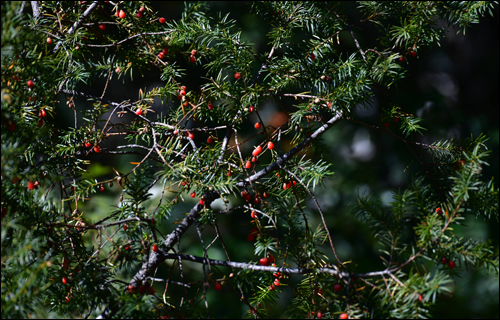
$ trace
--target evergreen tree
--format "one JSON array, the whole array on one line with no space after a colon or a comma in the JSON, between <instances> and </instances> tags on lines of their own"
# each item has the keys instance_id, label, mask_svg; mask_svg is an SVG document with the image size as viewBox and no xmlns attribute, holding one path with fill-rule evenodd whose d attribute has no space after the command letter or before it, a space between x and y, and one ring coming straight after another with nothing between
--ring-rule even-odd
<instances>
[{"instance_id":1,"label":"evergreen tree","mask_svg":"<svg viewBox=\"0 0 500 320\"><path fill-rule=\"evenodd\" d=\"M278 304L280 313L293 318L427 318L463 268L479 268L498 277L498 244L457 233L454 229L475 218L498 224L498 190L490 179L481 175L489 154L486 135L459 140L443 139L428 144L418 139L426 134L425 119L415 116L402 104L388 100L390 92L408 75L407 68L427 48L442 41L446 28L435 26L438 18L464 31L495 7L489 2L358 2L362 20L351 22L343 12L343 2L257 2L251 5L251 13L273 28L266 35L265 54L260 54L253 43L244 40L229 15L215 14L204 3L187 3L180 20L165 19L146 2L79 1L39 2L3 2L2 7L2 192L2 317L13 318L60 316L67 317L166 318L213 316L213 309L233 308L240 317L267 317L276 315L273 305ZM349 210L360 222L371 228L375 240L364 244L379 251L378 261L368 267L337 252L343 241L333 235L326 218L336 212L324 210L319 196L328 180L335 180L336 163L326 155L329 147L324 138L346 121L400 141L407 147L412 175L407 188L394 191L390 205L371 194L362 194ZM138 71L141 76L156 72L162 82L131 92L110 93L120 80L124 89L132 88ZM366 123L355 111L374 108L374 97L382 97L380 122ZM377 27L378 38L361 41L359 36ZM346 50L342 42L353 41L355 50Z\"/></svg>"}]
</instances>

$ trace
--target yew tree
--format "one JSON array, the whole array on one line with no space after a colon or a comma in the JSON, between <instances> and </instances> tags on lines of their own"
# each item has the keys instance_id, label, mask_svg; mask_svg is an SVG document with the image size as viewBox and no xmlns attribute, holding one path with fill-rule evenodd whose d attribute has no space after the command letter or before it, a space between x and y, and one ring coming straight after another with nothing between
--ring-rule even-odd
<instances>
[{"instance_id":1,"label":"yew tree","mask_svg":"<svg viewBox=\"0 0 500 320\"><path fill-rule=\"evenodd\" d=\"M438 124L391 95L410 73L408 68L446 37L445 23L462 33L495 7L490 2L359 2L355 7L361 19L352 20L342 2L262 2L240 4L267 29L259 45L243 36L237 22L201 3L186 3L182 15L174 18L145 1L75 1L41 2L2 2L1 192L2 318L54 317L131 318L257 317L284 316L295 318L403 318L430 317L434 306L451 292L454 280L471 267L498 276L498 244L466 232L469 222L479 219L498 224L498 189L484 172L488 162L488 135L482 134L464 139L441 138L429 141L427 128ZM352 226L327 204L343 188L357 189L368 176L335 184L342 161L331 157L332 141L341 142L345 123L393 141L391 152L406 153L405 186L393 190L390 202L380 198L376 192L360 192L354 202L343 207L364 229L358 236L363 245L350 245L339 233ZM376 110L377 121L360 117L360 110ZM361 252L369 252L372 262L357 260Z\"/></svg>"}]
</instances>

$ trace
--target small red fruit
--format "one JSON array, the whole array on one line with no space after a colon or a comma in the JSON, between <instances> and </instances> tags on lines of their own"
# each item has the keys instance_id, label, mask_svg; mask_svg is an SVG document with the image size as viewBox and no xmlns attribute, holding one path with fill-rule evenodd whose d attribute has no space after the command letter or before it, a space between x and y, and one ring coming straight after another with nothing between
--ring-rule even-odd
<instances>
[{"instance_id":1,"label":"small red fruit","mask_svg":"<svg viewBox=\"0 0 500 320\"><path fill-rule=\"evenodd\" d=\"M332 102L327 102L327 107L330 108L331 108Z\"/></svg>"},{"instance_id":2,"label":"small red fruit","mask_svg":"<svg viewBox=\"0 0 500 320\"><path fill-rule=\"evenodd\" d=\"M52 43L52 39L49 37L48 36L47 40L46 40L48 44L51 44Z\"/></svg>"},{"instance_id":3,"label":"small red fruit","mask_svg":"<svg viewBox=\"0 0 500 320\"><path fill-rule=\"evenodd\" d=\"M95 147L94 145L94 151L97 153L99 153L101 149L97 144Z\"/></svg>"},{"instance_id":4,"label":"small red fruit","mask_svg":"<svg viewBox=\"0 0 500 320\"><path fill-rule=\"evenodd\" d=\"M134 294L135 288L131 285L129 285L128 288L128 292L132 294L133 292Z\"/></svg>"},{"instance_id":5,"label":"small red fruit","mask_svg":"<svg viewBox=\"0 0 500 320\"><path fill-rule=\"evenodd\" d=\"M144 7L140 7L139 12L144 12L145 10L145 8Z\"/></svg>"},{"instance_id":6,"label":"small red fruit","mask_svg":"<svg viewBox=\"0 0 500 320\"><path fill-rule=\"evenodd\" d=\"M260 202L260 200L256 195L254 199L254 204L258 205Z\"/></svg>"},{"instance_id":7,"label":"small red fruit","mask_svg":"<svg viewBox=\"0 0 500 320\"><path fill-rule=\"evenodd\" d=\"M164 58L164 54L165 53L162 52L158 53L158 57L159 59L163 59Z\"/></svg>"},{"instance_id":8,"label":"small red fruit","mask_svg":"<svg viewBox=\"0 0 500 320\"><path fill-rule=\"evenodd\" d=\"M316 54L312 53L311 52L310 57L313 61L315 59L315 55Z\"/></svg>"},{"instance_id":9,"label":"small red fruit","mask_svg":"<svg viewBox=\"0 0 500 320\"><path fill-rule=\"evenodd\" d=\"M30 181L28 181L27 186L28 190L32 190L36 187L35 186L34 182Z\"/></svg>"},{"instance_id":10,"label":"small red fruit","mask_svg":"<svg viewBox=\"0 0 500 320\"><path fill-rule=\"evenodd\" d=\"M344 313L343 312L340 316L340 319L348 319L348 314Z\"/></svg>"},{"instance_id":11,"label":"small red fruit","mask_svg":"<svg viewBox=\"0 0 500 320\"><path fill-rule=\"evenodd\" d=\"M245 165L246 170L247 169L250 169L252 165L250 161L247 161Z\"/></svg>"},{"instance_id":12,"label":"small red fruit","mask_svg":"<svg viewBox=\"0 0 500 320\"><path fill-rule=\"evenodd\" d=\"M400 118L399 117L394 117L393 119L395 123L396 121L396 123L400 121Z\"/></svg>"},{"instance_id":13,"label":"small red fruit","mask_svg":"<svg viewBox=\"0 0 500 320\"><path fill-rule=\"evenodd\" d=\"M255 110L254 106L250 106L249 105L248 110L250 113L254 111Z\"/></svg>"},{"instance_id":14,"label":"small red fruit","mask_svg":"<svg viewBox=\"0 0 500 320\"><path fill-rule=\"evenodd\" d=\"M104 186L105 185L101 184L99 190L101 191L99 192L104 192L105 190Z\"/></svg>"},{"instance_id":15,"label":"small red fruit","mask_svg":"<svg viewBox=\"0 0 500 320\"><path fill-rule=\"evenodd\" d=\"M267 266L268 264L268 258L261 258L259 261L259 263L263 266Z\"/></svg>"},{"instance_id":16,"label":"small red fruit","mask_svg":"<svg viewBox=\"0 0 500 320\"><path fill-rule=\"evenodd\" d=\"M269 290L271 291L275 290L275 288L274 284L272 284L269 286Z\"/></svg>"},{"instance_id":17,"label":"small red fruit","mask_svg":"<svg viewBox=\"0 0 500 320\"><path fill-rule=\"evenodd\" d=\"M251 200L252 196L248 193L247 192L244 196L244 198L247 202Z\"/></svg>"},{"instance_id":18,"label":"small red fruit","mask_svg":"<svg viewBox=\"0 0 500 320\"><path fill-rule=\"evenodd\" d=\"M196 194L197 193L193 192L189 195L193 198L197 197L196 196Z\"/></svg>"},{"instance_id":19,"label":"small red fruit","mask_svg":"<svg viewBox=\"0 0 500 320\"><path fill-rule=\"evenodd\" d=\"M190 139L194 139L194 134L190 132L189 132L188 136Z\"/></svg>"},{"instance_id":20,"label":"small red fruit","mask_svg":"<svg viewBox=\"0 0 500 320\"><path fill-rule=\"evenodd\" d=\"M119 16L121 19L125 18L125 14L126 15L124 11L122 10L119 11Z\"/></svg>"},{"instance_id":21,"label":"small red fruit","mask_svg":"<svg viewBox=\"0 0 500 320\"><path fill-rule=\"evenodd\" d=\"M164 55L168 54L168 48L164 48L163 47L162 52Z\"/></svg>"},{"instance_id":22,"label":"small red fruit","mask_svg":"<svg viewBox=\"0 0 500 320\"><path fill-rule=\"evenodd\" d=\"M184 186L188 183L187 182L185 179L182 183L182 186Z\"/></svg>"},{"instance_id":23,"label":"small red fruit","mask_svg":"<svg viewBox=\"0 0 500 320\"><path fill-rule=\"evenodd\" d=\"M339 292L342 288L342 286L341 285L337 283L338 284L333 285L335 286L333 287L336 292Z\"/></svg>"},{"instance_id":24,"label":"small red fruit","mask_svg":"<svg viewBox=\"0 0 500 320\"><path fill-rule=\"evenodd\" d=\"M180 95L182 96L185 96L186 92L185 89L183 89L180 91Z\"/></svg>"},{"instance_id":25,"label":"small red fruit","mask_svg":"<svg viewBox=\"0 0 500 320\"><path fill-rule=\"evenodd\" d=\"M159 17L159 21L162 25L163 24L166 22L166 19L162 17L160 19Z\"/></svg>"},{"instance_id":26,"label":"small red fruit","mask_svg":"<svg viewBox=\"0 0 500 320\"><path fill-rule=\"evenodd\" d=\"M220 283L218 282L217 281L214 285L214 289L217 291L220 291L222 287Z\"/></svg>"},{"instance_id":27,"label":"small red fruit","mask_svg":"<svg viewBox=\"0 0 500 320\"><path fill-rule=\"evenodd\" d=\"M143 14L142 12L138 12L135 14L136 18L141 18Z\"/></svg>"},{"instance_id":28,"label":"small red fruit","mask_svg":"<svg viewBox=\"0 0 500 320\"><path fill-rule=\"evenodd\" d=\"M273 283L275 285L273 286L277 286L276 287L280 285L280 281L277 279L275 279Z\"/></svg>"},{"instance_id":29,"label":"small red fruit","mask_svg":"<svg viewBox=\"0 0 500 320\"><path fill-rule=\"evenodd\" d=\"M447 263L447 259L443 257L440 261L441 263L442 264L446 264Z\"/></svg>"},{"instance_id":30,"label":"small red fruit","mask_svg":"<svg viewBox=\"0 0 500 320\"><path fill-rule=\"evenodd\" d=\"M214 141L212 137L211 136L207 138L207 143L209 143L209 144L213 142Z\"/></svg>"},{"instance_id":31,"label":"small red fruit","mask_svg":"<svg viewBox=\"0 0 500 320\"><path fill-rule=\"evenodd\" d=\"M185 86L181 86L181 90L187 90L187 87Z\"/></svg>"},{"instance_id":32,"label":"small red fruit","mask_svg":"<svg viewBox=\"0 0 500 320\"><path fill-rule=\"evenodd\" d=\"M398 60L400 61L398 62L404 62L405 60L406 59L402 56L401 57L400 56Z\"/></svg>"},{"instance_id":33,"label":"small red fruit","mask_svg":"<svg viewBox=\"0 0 500 320\"><path fill-rule=\"evenodd\" d=\"M255 162L259 161L257 160L258 158L254 156L255 157L252 157L251 161L255 163Z\"/></svg>"},{"instance_id":34,"label":"small red fruit","mask_svg":"<svg viewBox=\"0 0 500 320\"><path fill-rule=\"evenodd\" d=\"M85 147L89 148L91 145L91 143L89 142L85 142Z\"/></svg>"},{"instance_id":35,"label":"small red fruit","mask_svg":"<svg viewBox=\"0 0 500 320\"><path fill-rule=\"evenodd\" d=\"M417 55L418 54L414 51L411 51L410 54L412 57L416 57Z\"/></svg>"},{"instance_id":36,"label":"small red fruit","mask_svg":"<svg viewBox=\"0 0 500 320\"><path fill-rule=\"evenodd\" d=\"M65 276L64 278L63 276L62 281L64 284L67 284L68 280Z\"/></svg>"},{"instance_id":37,"label":"small red fruit","mask_svg":"<svg viewBox=\"0 0 500 320\"><path fill-rule=\"evenodd\" d=\"M203 198L199 200L201 201L200 202L199 201L200 205L204 206L205 205L205 201Z\"/></svg>"},{"instance_id":38,"label":"small red fruit","mask_svg":"<svg viewBox=\"0 0 500 320\"><path fill-rule=\"evenodd\" d=\"M104 24L99 24L98 26L100 30L105 30L106 29L106 25Z\"/></svg>"},{"instance_id":39,"label":"small red fruit","mask_svg":"<svg viewBox=\"0 0 500 320\"><path fill-rule=\"evenodd\" d=\"M263 147L259 146L255 149L254 149L253 153L252 151L253 156L257 156L261 153L262 149L262 148Z\"/></svg>"},{"instance_id":40,"label":"small red fruit","mask_svg":"<svg viewBox=\"0 0 500 320\"><path fill-rule=\"evenodd\" d=\"M191 52L191 55L194 56L196 55L197 52L198 51L193 49Z\"/></svg>"},{"instance_id":41,"label":"small red fruit","mask_svg":"<svg viewBox=\"0 0 500 320\"><path fill-rule=\"evenodd\" d=\"M257 217L257 213L254 211L251 212L251 217L252 219L256 219Z\"/></svg>"},{"instance_id":42,"label":"small red fruit","mask_svg":"<svg viewBox=\"0 0 500 320\"><path fill-rule=\"evenodd\" d=\"M258 123L254 123L256 124L254 125L255 129L260 129L261 127L261 126L260 122L256 122Z\"/></svg>"},{"instance_id":43,"label":"small red fruit","mask_svg":"<svg viewBox=\"0 0 500 320\"><path fill-rule=\"evenodd\" d=\"M208 102L208 109L211 110L213 109L213 104L210 102Z\"/></svg>"},{"instance_id":44,"label":"small red fruit","mask_svg":"<svg viewBox=\"0 0 500 320\"><path fill-rule=\"evenodd\" d=\"M439 207L435 209L435 213L439 215L443 214L442 213L442 209Z\"/></svg>"},{"instance_id":45,"label":"small red fruit","mask_svg":"<svg viewBox=\"0 0 500 320\"><path fill-rule=\"evenodd\" d=\"M159 248L158 250L158 245L154 244L152 247L152 249L154 252L158 252Z\"/></svg>"},{"instance_id":46,"label":"small red fruit","mask_svg":"<svg viewBox=\"0 0 500 320\"><path fill-rule=\"evenodd\" d=\"M27 85L29 88L33 88L34 86L34 82L31 80L29 80L27 81Z\"/></svg>"},{"instance_id":47,"label":"small red fruit","mask_svg":"<svg viewBox=\"0 0 500 320\"><path fill-rule=\"evenodd\" d=\"M274 150L274 143L270 141L269 143L268 141L268 149L272 150L273 148Z\"/></svg>"},{"instance_id":48,"label":"small red fruit","mask_svg":"<svg viewBox=\"0 0 500 320\"><path fill-rule=\"evenodd\" d=\"M190 56L190 61L191 63L195 63L196 62L196 58L194 56Z\"/></svg>"},{"instance_id":49,"label":"small red fruit","mask_svg":"<svg viewBox=\"0 0 500 320\"><path fill-rule=\"evenodd\" d=\"M126 223L123 227L124 231L126 231L128 229L128 225Z\"/></svg>"},{"instance_id":50,"label":"small red fruit","mask_svg":"<svg viewBox=\"0 0 500 320\"><path fill-rule=\"evenodd\" d=\"M421 293L418 298L418 299L421 303L423 299L423 295Z\"/></svg>"},{"instance_id":51,"label":"small red fruit","mask_svg":"<svg viewBox=\"0 0 500 320\"><path fill-rule=\"evenodd\" d=\"M448 262L448 266L450 269L454 269L456 267L456 263L454 261L450 261Z\"/></svg>"},{"instance_id":52,"label":"small red fruit","mask_svg":"<svg viewBox=\"0 0 500 320\"><path fill-rule=\"evenodd\" d=\"M141 115L142 113L142 109L138 109L135 113L137 115Z\"/></svg>"},{"instance_id":53,"label":"small red fruit","mask_svg":"<svg viewBox=\"0 0 500 320\"><path fill-rule=\"evenodd\" d=\"M263 192L263 196L264 198L268 198L269 196L270 195L266 192Z\"/></svg>"},{"instance_id":54,"label":"small red fruit","mask_svg":"<svg viewBox=\"0 0 500 320\"><path fill-rule=\"evenodd\" d=\"M234 78L238 80L239 78L240 80L241 74L237 72L237 73L234 74Z\"/></svg>"},{"instance_id":55,"label":"small red fruit","mask_svg":"<svg viewBox=\"0 0 500 320\"><path fill-rule=\"evenodd\" d=\"M40 118L44 118L46 116L46 112L44 108L42 108L39 112L39 113L38 117Z\"/></svg>"}]
</instances>

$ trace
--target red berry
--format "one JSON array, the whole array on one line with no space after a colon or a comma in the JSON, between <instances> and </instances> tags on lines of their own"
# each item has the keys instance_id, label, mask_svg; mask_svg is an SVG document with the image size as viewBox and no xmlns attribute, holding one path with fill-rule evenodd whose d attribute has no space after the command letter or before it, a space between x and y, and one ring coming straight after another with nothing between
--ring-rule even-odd
<instances>
[{"instance_id":1,"label":"red berry","mask_svg":"<svg viewBox=\"0 0 500 320\"><path fill-rule=\"evenodd\" d=\"M334 288L335 291L339 292L342 288L342 286L341 285L337 283L338 284L335 284L333 288Z\"/></svg>"},{"instance_id":2,"label":"red berry","mask_svg":"<svg viewBox=\"0 0 500 320\"><path fill-rule=\"evenodd\" d=\"M318 311L316 315L317 318L320 319L322 318L322 312L320 311Z\"/></svg>"},{"instance_id":3,"label":"red berry","mask_svg":"<svg viewBox=\"0 0 500 320\"><path fill-rule=\"evenodd\" d=\"M145 8L144 7L140 7L139 12L144 12L145 10Z\"/></svg>"},{"instance_id":4,"label":"red berry","mask_svg":"<svg viewBox=\"0 0 500 320\"><path fill-rule=\"evenodd\" d=\"M143 14L143 13L139 11L139 13L138 11L135 15L137 18L141 18Z\"/></svg>"},{"instance_id":5,"label":"red berry","mask_svg":"<svg viewBox=\"0 0 500 320\"><path fill-rule=\"evenodd\" d=\"M198 51L193 49L191 52L191 55L194 56L196 55L197 52Z\"/></svg>"},{"instance_id":6,"label":"red berry","mask_svg":"<svg viewBox=\"0 0 500 320\"><path fill-rule=\"evenodd\" d=\"M118 18L119 16L119 11L117 10L116 10L114 15L116 15L114 16Z\"/></svg>"},{"instance_id":7,"label":"red berry","mask_svg":"<svg viewBox=\"0 0 500 320\"><path fill-rule=\"evenodd\" d=\"M195 63L196 62L196 58L194 56L190 56L190 61L191 63Z\"/></svg>"},{"instance_id":8,"label":"red berry","mask_svg":"<svg viewBox=\"0 0 500 320\"><path fill-rule=\"evenodd\" d=\"M158 252L159 248L158 250L158 245L154 244L152 247L152 249L154 252Z\"/></svg>"},{"instance_id":9,"label":"red berry","mask_svg":"<svg viewBox=\"0 0 500 320\"><path fill-rule=\"evenodd\" d=\"M249 241L253 241L254 240L254 236L251 234L250 233L247 237L248 242Z\"/></svg>"},{"instance_id":10,"label":"red berry","mask_svg":"<svg viewBox=\"0 0 500 320\"><path fill-rule=\"evenodd\" d=\"M33 88L34 86L34 82L31 80L29 80L27 81L27 85L29 88Z\"/></svg>"},{"instance_id":11,"label":"red berry","mask_svg":"<svg viewBox=\"0 0 500 320\"><path fill-rule=\"evenodd\" d=\"M138 109L135 113L137 115L141 115L142 113L142 109Z\"/></svg>"},{"instance_id":12,"label":"red berry","mask_svg":"<svg viewBox=\"0 0 500 320\"><path fill-rule=\"evenodd\" d=\"M85 142L85 147L89 148L91 145L91 143L89 142Z\"/></svg>"},{"instance_id":13,"label":"red berry","mask_svg":"<svg viewBox=\"0 0 500 320\"><path fill-rule=\"evenodd\" d=\"M174 130L173 134L176 135L178 134L178 130Z\"/></svg>"},{"instance_id":14,"label":"red berry","mask_svg":"<svg viewBox=\"0 0 500 320\"><path fill-rule=\"evenodd\" d=\"M412 57L416 57L417 55L418 54L414 51L411 51L410 54Z\"/></svg>"},{"instance_id":15,"label":"red berry","mask_svg":"<svg viewBox=\"0 0 500 320\"><path fill-rule=\"evenodd\" d=\"M268 258L261 258L259 261L259 263L263 266L267 266L268 264Z\"/></svg>"},{"instance_id":16,"label":"red berry","mask_svg":"<svg viewBox=\"0 0 500 320\"><path fill-rule=\"evenodd\" d=\"M126 231L128 229L128 225L126 223L123 227L124 231Z\"/></svg>"},{"instance_id":17,"label":"red berry","mask_svg":"<svg viewBox=\"0 0 500 320\"><path fill-rule=\"evenodd\" d=\"M331 108L332 102L327 102L327 107L330 108Z\"/></svg>"},{"instance_id":18,"label":"red berry","mask_svg":"<svg viewBox=\"0 0 500 320\"><path fill-rule=\"evenodd\" d=\"M251 212L251 217L252 219L256 219L257 217L257 213L254 211Z\"/></svg>"},{"instance_id":19,"label":"red berry","mask_svg":"<svg viewBox=\"0 0 500 320\"><path fill-rule=\"evenodd\" d=\"M204 206L205 205L205 201L202 197L202 199L200 199L200 205Z\"/></svg>"},{"instance_id":20,"label":"red berry","mask_svg":"<svg viewBox=\"0 0 500 320\"><path fill-rule=\"evenodd\" d=\"M217 281L214 285L214 289L217 291L220 291L222 287L220 283L218 282Z\"/></svg>"},{"instance_id":21,"label":"red berry","mask_svg":"<svg viewBox=\"0 0 500 320\"><path fill-rule=\"evenodd\" d=\"M345 313L343 313L340 315L340 319L348 319L348 315Z\"/></svg>"},{"instance_id":22,"label":"red berry","mask_svg":"<svg viewBox=\"0 0 500 320\"><path fill-rule=\"evenodd\" d=\"M196 194L197 193L193 192L189 195L193 198L197 197L196 196Z\"/></svg>"},{"instance_id":23,"label":"red berry","mask_svg":"<svg viewBox=\"0 0 500 320\"><path fill-rule=\"evenodd\" d=\"M387 122L386 121L383 125L385 126L383 127L387 127L386 128L390 126L391 125Z\"/></svg>"},{"instance_id":24,"label":"red berry","mask_svg":"<svg viewBox=\"0 0 500 320\"><path fill-rule=\"evenodd\" d=\"M182 186L185 186L187 183L188 182L184 180L182 183Z\"/></svg>"},{"instance_id":25,"label":"red berry","mask_svg":"<svg viewBox=\"0 0 500 320\"><path fill-rule=\"evenodd\" d=\"M40 118L44 118L46 116L46 112L44 108L42 108L39 112L39 113L38 117Z\"/></svg>"},{"instance_id":26,"label":"red berry","mask_svg":"<svg viewBox=\"0 0 500 320\"><path fill-rule=\"evenodd\" d=\"M101 149L97 144L95 147L94 145L94 152L99 153Z\"/></svg>"},{"instance_id":27,"label":"red berry","mask_svg":"<svg viewBox=\"0 0 500 320\"><path fill-rule=\"evenodd\" d=\"M454 261L450 261L448 262L448 266L450 269L454 269L456 267L456 263Z\"/></svg>"},{"instance_id":28,"label":"red berry","mask_svg":"<svg viewBox=\"0 0 500 320\"><path fill-rule=\"evenodd\" d=\"M62 281L64 284L67 284L68 280L65 276L64 278L63 276Z\"/></svg>"},{"instance_id":29,"label":"red berry","mask_svg":"<svg viewBox=\"0 0 500 320\"><path fill-rule=\"evenodd\" d=\"M163 48L162 51L162 52L164 55L168 54L168 49L167 48Z\"/></svg>"},{"instance_id":30,"label":"red berry","mask_svg":"<svg viewBox=\"0 0 500 320\"><path fill-rule=\"evenodd\" d=\"M250 169L252 165L250 161L247 161L245 165L246 170L247 169Z\"/></svg>"},{"instance_id":31,"label":"red berry","mask_svg":"<svg viewBox=\"0 0 500 320\"><path fill-rule=\"evenodd\" d=\"M104 192L105 190L104 186L105 185L101 184L99 190L101 191L99 192Z\"/></svg>"},{"instance_id":32,"label":"red berry","mask_svg":"<svg viewBox=\"0 0 500 320\"><path fill-rule=\"evenodd\" d=\"M116 73L119 74L121 70L118 66L115 70Z\"/></svg>"},{"instance_id":33,"label":"red berry","mask_svg":"<svg viewBox=\"0 0 500 320\"><path fill-rule=\"evenodd\" d=\"M256 205L260 203L260 200L256 195L254 199L254 204L256 204Z\"/></svg>"},{"instance_id":34,"label":"red berry","mask_svg":"<svg viewBox=\"0 0 500 320\"><path fill-rule=\"evenodd\" d=\"M183 96L185 96L186 92L184 88L183 90L180 91L180 95Z\"/></svg>"},{"instance_id":35,"label":"red berry","mask_svg":"<svg viewBox=\"0 0 500 320\"><path fill-rule=\"evenodd\" d=\"M47 40L46 40L48 44L51 44L52 43L52 39L49 37L48 36Z\"/></svg>"},{"instance_id":36,"label":"red berry","mask_svg":"<svg viewBox=\"0 0 500 320\"><path fill-rule=\"evenodd\" d=\"M259 146L251 153L255 156L258 156L261 152L262 151L262 147L260 146Z\"/></svg>"},{"instance_id":37,"label":"red berry","mask_svg":"<svg viewBox=\"0 0 500 320\"><path fill-rule=\"evenodd\" d=\"M406 59L402 56L401 57L400 56L398 60L400 61L398 62L404 62L405 60Z\"/></svg>"},{"instance_id":38,"label":"red berry","mask_svg":"<svg viewBox=\"0 0 500 320\"><path fill-rule=\"evenodd\" d=\"M248 110L250 113L254 111L255 110L254 106L250 106L249 105Z\"/></svg>"},{"instance_id":39,"label":"red berry","mask_svg":"<svg viewBox=\"0 0 500 320\"><path fill-rule=\"evenodd\" d=\"M256 124L254 125L255 129L260 129L261 127L261 126L260 122L256 122L258 123L254 123Z\"/></svg>"},{"instance_id":40,"label":"red berry","mask_svg":"<svg viewBox=\"0 0 500 320\"><path fill-rule=\"evenodd\" d=\"M311 52L310 57L313 61L315 58L315 57L314 53L312 53Z\"/></svg>"},{"instance_id":41,"label":"red berry","mask_svg":"<svg viewBox=\"0 0 500 320\"><path fill-rule=\"evenodd\" d=\"M181 86L181 90L187 90L187 87L185 86Z\"/></svg>"},{"instance_id":42,"label":"red berry","mask_svg":"<svg viewBox=\"0 0 500 320\"><path fill-rule=\"evenodd\" d=\"M438 207L438 208L435 209L435 213L439 215L443 214L442 213L442 209Z\"/></svg>"},{"instance_id":43,"label":"red berry","mask_svg":"<svg viewBox=\"0 0 500 320\"><path fill-rule=\"evenodd\" d=\"M213 142L214 141L212 137L211 136L207 138L207 143L209 143L209 144Z\"/></svg>"},{"instance_id":44,"label":"red berry","mask_svg":"<svg viewBox=\"0 0 500 320\"><path fill-rule=\"evenodd\" d=\"M158 57L159 59L163 59L164 58L164 54L165 53L162 52L158 53Z\"/></svg>"},{"instance_id":45,"label":"red berry","mask_svg":"<svg viewBox=\"0 0 500 320\"><path fill-rule=\"evenodd\" d=\"M162 17L160 19L159 17L159 21L162 25L163 24L166 22L166 19Z\"/></svg>"},{"instance_id":46,"label":"red berry","mask_svg":"<svg viewBox=\"0 0 500 320\"><path fill-rule=\"evenodd\" d=\"M442 264L446 264L447 263L447 259L443 257L440 261L441 263Z\"/></svg>"},{"instance_id":47,"label":"red berry","mask_svg":"<svg viewBox=\"0 0 500 320\"><path fill-rule=\"evenodd\" d=\"M273 148L274 150L274 143L270 141L269 143L268 141L268 149L272 150Z\"/></svg>"},{"instance_id":48,"label":"red berry","mask_svg":"<svg viewBox=\"0 0 500 320\"><path fill-rule=\"evenodd\" d=\"M34 182L30 181L28 181L27 186L28 190L32 190L36 187L35 186Z\"/></svg>"},{"instance_id":49,"label":"red berry","mask_svg":"<svg viewBox=\"0 0 500 320\"><path fill-rule=\"evenodd\" d=\"M237 79L239 79L241 76L241 74L237 72L237 73L234 74L234 78Z\"/></svg>"},{"instance_id":50,"label":"red berry","mask_svg":"<svg viewBox=\"0 0 500 320\"><path fill-rule=\"evenodd\" d=\"M421 293L418 298L418 299L421 303L423 299L423 295Z\"/></svg>"},{"instance_id":51,"label":"red berry","mask_svg":"<svg viewBox=\"0 0 500 320\"><path fill-rule=\"evenodd\" d=\"M190 132L189 132L188 136L190 139L194 139L194 134Z\"/></svg>"},{"instance_id":52,"label":"red berry","mask_svg":"<svg viewBox=\"0 0 500 320\"><path fill-rule=\"evenodd\" d=\"M269 290L271 291L275 290L275 288L274 284L272 284L269 286Z\"/></svg>"},{"instance_id":53,"label":"red berry","mask_svg":"<svg viewBox=\"0 0 500 320\"><path fill-rule=\"evenodd\" d=\"M269 196L270 195L266 192L263 192L263 196L264 198L268 198Z\"/></svg>"},{"instance_id":54,"label":"red berry","mask_svg":"<svg viewBox=\"0 0 500 320\"><path fill-rule=\"evenodd\" d=\"M254 158L253 156L251 161L255 163L256 161L257 163L257 157L254 156Z\"/></svg>"},{"instance_id":55,"label":"red berry","mask_svg":"<svg viewBox=\"0 0 500 320\"><path fill-rule=\"evenodd\" d=\"M126 15L124 11L122 10L119 11L119 16L121 19L125 18L125 14Z\"/></svg>"},{"instance_id":56,"label":"red berry","mask_svg":"<svg viewBox=\"0 0 500 320\"><path fill-rule=\"evenodd\" d=\"M399 122L400 120L400 118L399 117L395 117L393 118L394 122Z\"/></svg>"},{"instance_id":57,"label":"red berry","mask_svg":"<svg viewBox=\"0 0 500 320\"><path fill-rule=\"evenodd\" d=\"M213 104L210 102L208 102L208 109L211 110L213 109Z\"/></svg>"},{"instance_id":58,"label":"red berry","mask_svg":"<svg viewBox=\"0 0 500 320\"><path fill-rule=\"evenodd\" d=\"M128 292L132 294L134 292L135 288L131 285L129 285L128 288Z\"/></svg>"},{"instance_id":59,"label":"red berry","mask_svg":"<svg viewBox=\"0 0 500 320\"><path fill-rule=\"evenodd\" d=\"M105 30L106 29L106 25L104 24L99 24L98 26L100 30Z\"/></svg>"}]
</instances>

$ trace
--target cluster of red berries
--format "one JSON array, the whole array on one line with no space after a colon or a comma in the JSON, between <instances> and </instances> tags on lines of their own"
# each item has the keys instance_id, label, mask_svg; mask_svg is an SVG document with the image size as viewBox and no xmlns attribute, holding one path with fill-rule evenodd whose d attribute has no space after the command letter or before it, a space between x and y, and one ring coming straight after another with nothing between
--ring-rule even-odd
<instances>
[{"instance_id":1,"label":"cluster of red berries","mask_svg":"<svg viewBox=\"0 0 500 320\"><path fill-rule=\"evenodd\" d=\"M159 59L163 59L165 56L166 55L168 54L168 50L167 48L163 48L161 52L159 54L158 52L158 57Z\"/></svg>"}]
</instances>

